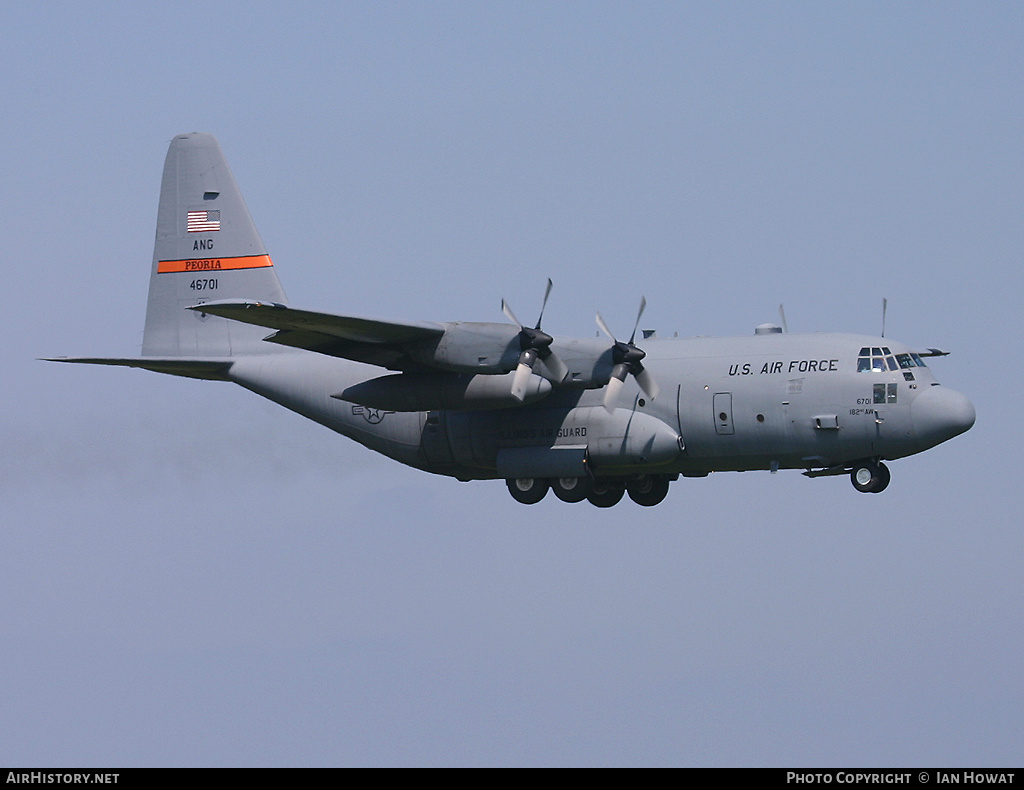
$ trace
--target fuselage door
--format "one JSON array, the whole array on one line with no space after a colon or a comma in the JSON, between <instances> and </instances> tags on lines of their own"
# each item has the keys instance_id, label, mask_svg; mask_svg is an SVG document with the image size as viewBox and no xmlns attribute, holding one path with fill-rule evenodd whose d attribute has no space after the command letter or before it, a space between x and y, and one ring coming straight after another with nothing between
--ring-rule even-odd
<instances>
[{"instance_id":1,"label":"fuselage door","mask_svg":"<svg viewBox=\"0 0 1024 790\"><path fill-rule=\"evenodd\" d=\"M420 446L427 463L432 466L445 467L453 465L454 461L448 439L446 421L447 412L439 410L421 413L421 431Z\"/></svg>"},{"instance_id":2,"label":"fuselage door","mask_svg":"<svg viewBox=\"0 0 1024 790\"><path fill-rule=\"evenodd\" d=\"M719 435L732 435L734 432L732 406L732 398L731 393L715 393L713 399L714 416L716 432Z\"/></svg>"}]
</instances>

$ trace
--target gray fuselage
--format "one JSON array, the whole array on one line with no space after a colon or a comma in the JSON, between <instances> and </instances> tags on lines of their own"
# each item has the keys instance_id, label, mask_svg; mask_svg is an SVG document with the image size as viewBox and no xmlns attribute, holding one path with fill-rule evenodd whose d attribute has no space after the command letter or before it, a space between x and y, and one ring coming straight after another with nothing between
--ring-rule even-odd
<instances>
[{"instance_id":1,"label":"gray fuselage","mask_svg":"<svg viewBox=\"0 0 1024 790\"><path fill-rule=\"evenodd\" d=\"M256 355L235 360L228 375L231 380L398 461L424 470L465 480L518 476L518 465L542 469L535 475L571 476L584 458L593 476L653 473L695 476L714 471L795 468L806 470L848 466L859 458L895 459L926 450L970 428L975 412L967 397L939 385L929 368L904 345L885 338L831 333L800 335L778 333L728 338L647 339L645 365L661 386L655 402L645 397L630 377L614 411L603 408L601 390L562 386L539 401L513 409L392 412L351 403L331 396L381 373L381 368L301 351ZM863 364L863 349L884 349L881 368ZM568 349L563 354L572 370L574 358ZM894 358L907 363L892 370Z\"/></svg>"}]
</instances>

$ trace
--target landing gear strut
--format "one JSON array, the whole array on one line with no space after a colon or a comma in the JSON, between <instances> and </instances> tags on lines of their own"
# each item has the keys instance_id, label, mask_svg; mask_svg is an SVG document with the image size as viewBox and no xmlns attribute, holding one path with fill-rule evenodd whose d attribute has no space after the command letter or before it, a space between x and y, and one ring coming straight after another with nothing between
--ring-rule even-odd
<instances>
[{"instance_id":1,"label":"landing gear strut","mask_svg":"<svg viewBox=\"0 0 1024 790\"><path fill-rule=\"evenodd\" d=\"M865 493L879 493L887 487L890 481L890 472L884 463L872 461L863 461L855 464L851 472L851 482L858 491Z\"/></svg>"}]
</instances>

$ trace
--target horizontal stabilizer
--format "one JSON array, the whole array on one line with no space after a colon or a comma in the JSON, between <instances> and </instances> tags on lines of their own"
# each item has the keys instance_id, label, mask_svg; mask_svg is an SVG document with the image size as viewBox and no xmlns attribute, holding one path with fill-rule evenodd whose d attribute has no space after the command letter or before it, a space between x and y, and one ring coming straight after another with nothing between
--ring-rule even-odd
<instances>
[{"instance_id":1,"label":"horizontal stabilizer","mask_svg":"<svg viewBox=\"0 0 1024 790\"><path fill-rule=\"evenodd\" d=\"M192 359L176 357L107 358L103 357L57 357L55 358L45 358L44 361L120 366L140 368L171 375L210 380L229 380L227 374L234 360L226 359Z\"/></svg>"}]
</instances>

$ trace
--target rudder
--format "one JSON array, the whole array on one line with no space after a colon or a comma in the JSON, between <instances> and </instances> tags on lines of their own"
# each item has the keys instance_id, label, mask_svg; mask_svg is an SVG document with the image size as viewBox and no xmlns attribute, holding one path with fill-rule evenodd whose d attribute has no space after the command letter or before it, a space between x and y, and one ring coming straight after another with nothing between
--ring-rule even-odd
<instances>
[{"instance_id":1,"label":"rudder","mask_svg":"<svg viewBox=\"0 0 1024 790\"><path fill-rule=\"evenodd\" d=\"M287 301L269 257L216 139L210 134L194 133L176 136L170 144L163 173L142 352L144 356L232 357L244 354L280 352L281 347L264 341L266 329L185 309L205 301L240 298L283 303Z\"/></svg>"}]
</instances>

